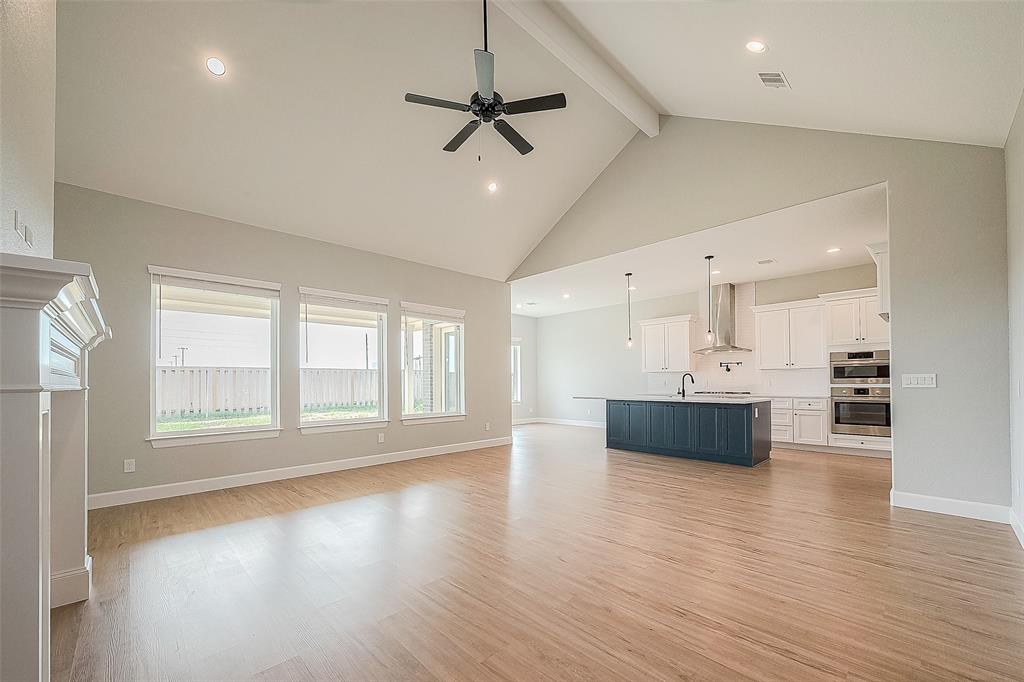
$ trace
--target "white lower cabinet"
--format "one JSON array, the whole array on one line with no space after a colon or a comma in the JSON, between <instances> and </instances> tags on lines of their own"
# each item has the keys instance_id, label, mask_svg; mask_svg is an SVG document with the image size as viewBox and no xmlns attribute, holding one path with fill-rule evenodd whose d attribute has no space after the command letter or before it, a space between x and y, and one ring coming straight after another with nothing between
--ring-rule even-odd
<instances>
[{"instance_id":1,"label":"white lower cabinet","mask_svg":"<svg viewBox=\"0 0 1024 682\"><path fill-rule=\"evenodd\" d=\"M771 438L772 442L781 443L789 443L793 442L793 426L782 426L772 425L771 430Z\"/></svg>"},{"instance_id":2,"label":"white lower cabinet","mask_svg":"<svg viewBox=\"0 0 1024 682\"><path fill-rule=\"evenodd\" d=\"M794 410L793 415L793 442L814 445L828 445L828 435L827 412L815 410Z\"/></svg>"},{"instance_id":3,"label":"white lower cabinet","mask_svg":"<svg viewBox=\"0 0 1024 682\"><path fill-rule=\"evenodd\" d=\"M770 399L772 404L771 425L771 438L773 443L796 443L812 445L828 445L828 424L827 399L819 398L800 398L774 397Z\"/></svg>"},{"instance_id":4,"label":"white lower cabinet","mask_svg":"<svg viewBox=\"0 0 1024 682\"><path fill-rule=\"evenodd\" d=\"M862 436L843 434L829 434L828 445L835 447L842 447L868 449L890 451L892 447L891 439L886 437L866 436Z\"/></svg>"}]
</instances>

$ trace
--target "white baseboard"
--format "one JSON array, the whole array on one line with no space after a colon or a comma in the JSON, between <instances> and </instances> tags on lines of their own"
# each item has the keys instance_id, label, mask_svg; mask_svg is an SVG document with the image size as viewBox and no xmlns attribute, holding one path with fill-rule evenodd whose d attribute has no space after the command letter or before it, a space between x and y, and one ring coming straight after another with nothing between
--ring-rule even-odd
<instances>
[{"instance_id":1,"label":"white baseboard","mask_svg":"<svg viewBox=\"0 0 1024 682\"><path fill-rule=\"evenodd\" d=\"M542 421L538 418L526 418L522 419L514 419L512 422L513 427L514 426L535 423L539 423Z\"/></svg>"},{"instance_id":2,"label":"white baseboard","mask_svg":"<svg viewBox=\"0 0 1024 682\"><path fill-rule=\"evenodd\" d=\"M54 608L86 600L90 598L92 561L92 556L86 555L86 565L50 574L50 607Z\"/></svg>"},{"instance_id":3,"label":"white baseboard","mask_svg":"<svg viewBox=\"0 0 1024 682\"><path fill-rule=\"evenodd\" d=\"M910 493L890 490L890 504L894 506L949 515L1007 524L1011 523L1011 508L1006 506Z\"/></svg>"},{"instance_id":4,"label":"white baseboard","mask_svg":"<svg viewBox=\"0 0 1024 682\"><path fill-rule=\"evenodd\" d=\"M255 484L408 460L511 444L511 436L438 446L396 452L377 454L303 465L151 486L88 495L88 509L94 509Z\"/></svg>"},{"instance_id":5,"label":"white baseboard","mask_svg":"<svg viewBox=\"0 0 1024 682\"><path fill-rule=\"evenodd\" d=\"M539 417L526 420L520 420L513 423L516 425L531 423L537 423L576 426L594 428L605 428L605 422L599 421L573 420L564 419L544 418Z\"/></svg>"},{"instance_id":6,"label":"white baseboard","mask_svg":"<svg viewBox=\"0 0 1024 682\"><path fill-rule=\"evenodd\" d=\"M1024 521L1015 512L1011 507L1010 512L1010 524L1018 540L1024 549Z\"/></svg>"}]
</instances>

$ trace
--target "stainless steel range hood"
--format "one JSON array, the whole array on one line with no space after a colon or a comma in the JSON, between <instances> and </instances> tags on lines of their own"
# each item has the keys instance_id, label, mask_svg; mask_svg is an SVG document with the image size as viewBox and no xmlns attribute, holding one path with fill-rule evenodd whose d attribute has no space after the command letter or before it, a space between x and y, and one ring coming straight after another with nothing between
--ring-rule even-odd
<instances>
[{"instance_id":1,"label":"stainless steel range hood","mask_svg":"<svg viewBox=\"0 0 1024 682\"><path fill-rule=\"evenodd\" d=\"M710 315L713 340L709 346L692 351L696 354L706 355L718 353L753 352L749 349L734 345L735 337L735 287L731 282L714 286L711 290L711 306Z\"/></svg>"}]
</instances>

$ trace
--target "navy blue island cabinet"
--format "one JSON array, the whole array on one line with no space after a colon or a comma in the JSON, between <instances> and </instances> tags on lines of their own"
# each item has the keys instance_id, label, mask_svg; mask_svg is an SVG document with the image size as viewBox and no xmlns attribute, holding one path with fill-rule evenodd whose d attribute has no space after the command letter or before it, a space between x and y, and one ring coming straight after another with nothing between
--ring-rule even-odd
<instances>
[{"instance_id":1,"label":"navy blue island cabinet","mask_svg":"<svg viewBox=\"0 0 1024 682\"><path fill-rule=\"evenodd\" d=\"M621 449L748 466L754 466L769 459L771 446L770 401L736 404L705 402L622 400L606 400L606 444L608 448Z\"/></svg>"}]
</instances>

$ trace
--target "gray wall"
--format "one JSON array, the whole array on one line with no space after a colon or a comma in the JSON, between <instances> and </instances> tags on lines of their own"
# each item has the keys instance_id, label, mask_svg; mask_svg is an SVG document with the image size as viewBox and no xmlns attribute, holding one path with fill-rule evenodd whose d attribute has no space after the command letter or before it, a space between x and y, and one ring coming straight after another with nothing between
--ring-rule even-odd
<instances>
[{"instance_id":1,"label":"gray wall","mask_svg":"<svg viewBox=\"0 0 1024 682\"><path fill-rule=\"evenodd\" d=\"M518 338L521 348L521 402L512 404L512 416L514 421L527 420L537 417L537 385L538 381L537 368L537 319L519 315L512 315L511 322L511 337Z\"/></svg>"},{"instance_id":2,"label":"gray wall","mask_svg":"<svg viewBox=\"0 0 1024 682\"><path fill-rule=\"evenodd\" d=\"M655 139L637 134L514 273L515 279L885 181L889 192L893 372L937 372L939 388L928 390L893 389L894 417L899 424L893 461L895 491L1003 505L1010 503L1009 405L992 397L1008 392L1006 178L1002 149L679 117L663 117L661 132ZM986 336L986 352L965 363L962 350L976 344L980 333ZM959 418L947 418L954 405Z\"/></svg>"},{"instance_id":3,"label":"gray wall","mask_svg":"<svg viewBox=\"0 0 1024 682\"><path fill-rule=\"evenodd\" d=\"M511 435L509 352L510 326L510 296L508 284L72 186L56 184L56 255L91 263L101 291L101 304L114 336L90 355L89 490L94 493L507 436ZM147 264L160 265L279 282L282 286L280 346L281 437L273 439L154 449L146 441L149 423L150 293ZM388 339L390 425L384 429L386 443L377 445L377 430L301 435L298 431L298 292L300 285L390 298L391 302ZM402 425L399 368L400 299L466 310L465 353L467 419L462 422ZM122 474L122 459L136 458L137 473Z\"/></svg>"},{"instance_id":4,"label":"gray wall","mask_svg":"<svg viewBox=\"0 0 1024 682\"><path fill-rule=\"evenodd\" d=\"M622 329L626 320L626 308L624 304L540 318L537 322L539 415L545 418L604 422L603 402L574 400L573 395L597 395L632 394L648 392L648 375L641 373L640 356L640 329L636 322L645 319L684 314L698 315L699 308L697 293L633 302L632 309L634 347L628 350Z\"/></svg>"},{"instance_id":5,"label":"gray wall","mask_svg":"<svg viewBox=\"0 0 1024 682\"><path fill-rule=\"evenodd\" d=\"M0 4L0 118L0 251L50 257L53 251L53 213L56 57L56 6L52 0L3 0ZM30 247L12 230L15 209L19 212L19 222L28 225L32 233L34 247Z\"/></svg>"},{"instance_id":6,"label":"gray wall","mask_svg":"<svg viewBox=\"0 0 1024 682\"><path fill-rule=\"evenodd\" d=\"M1019 521L1024 524L1024 98L1022 98L1006 145L1005 154L1008 218L1009 291L1011 380L1012 448L1013 508Z\"/></svg>"},{"instance_id":7,"label":"gray wall","mask_svg":"<svg viewBox=\"0 0 1024 682\"><path fill-rule=\"evenodd\" d=\"M877 269L873 262L863 265L848 267L768 280L758 281L755 290L755 305L762 305L810 299L821 293L826 293L876 287Z\"/></svg>"}]
</instances>

